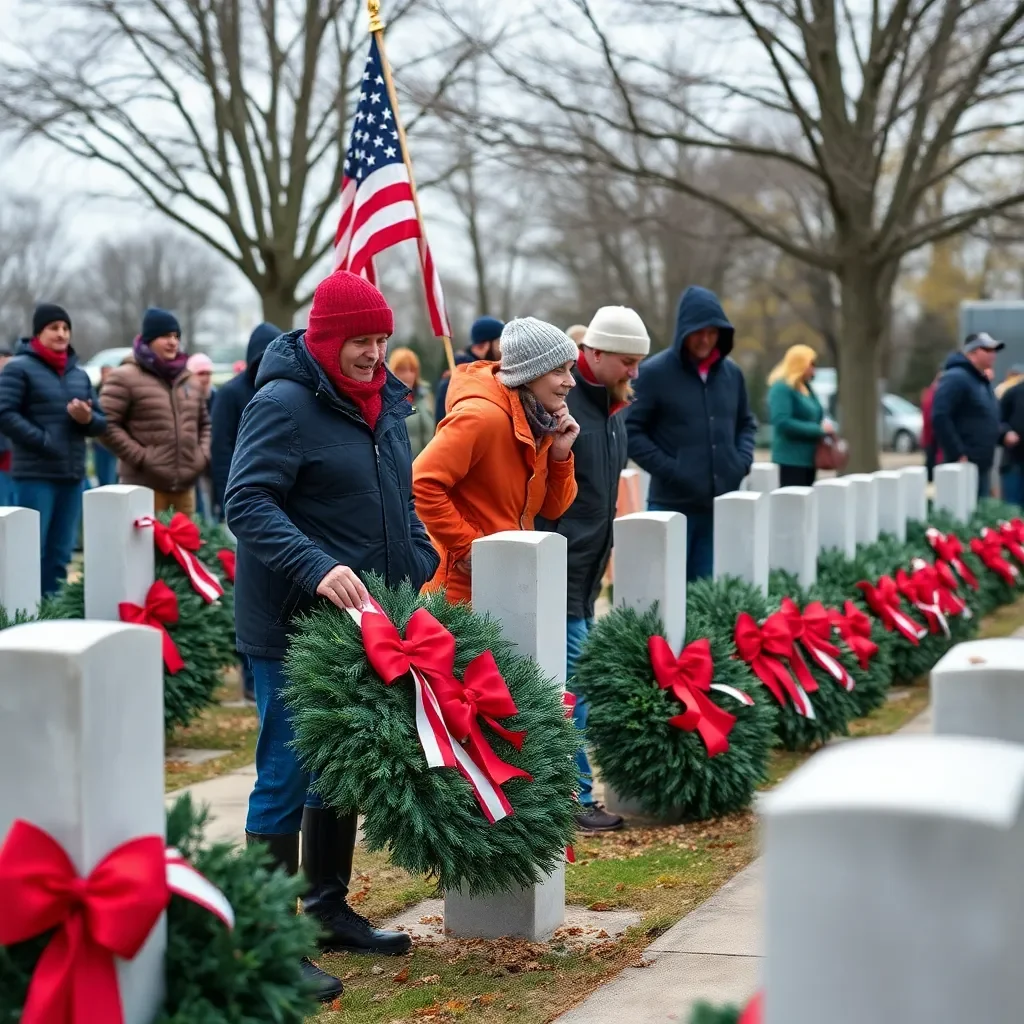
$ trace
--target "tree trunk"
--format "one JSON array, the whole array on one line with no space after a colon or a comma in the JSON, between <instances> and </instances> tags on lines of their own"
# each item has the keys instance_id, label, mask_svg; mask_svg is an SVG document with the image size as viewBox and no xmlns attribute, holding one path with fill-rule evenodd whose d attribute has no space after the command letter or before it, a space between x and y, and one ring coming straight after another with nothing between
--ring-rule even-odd
<instances>
[{"instance_id":1,"label":"tree trunk","mask_svg":"<svg viewBox=\"0 0 1024 1024\"><path fill-rule=\"evenodd\" d=\"M293 288L283 287L279 290L261 295L264 320L276 326L286 332L293 329L298 306Z\"/></svg>"},{"instance_id":2,"label":"tree trunk","mask_svg":"<svg viewBox=\"0 0 1024 1024\"><path fill-rule=\"evenodd\" d=\"M878 381L881 349L889 296L885 288L885 272L866 266L867 260L857 259L841 272L841 335L839 341L839 402L842 432L850 447L850 458L847 473L871 473L879 468L878 420L879 416L879 398Z\"/></svg>"}]
</instances>

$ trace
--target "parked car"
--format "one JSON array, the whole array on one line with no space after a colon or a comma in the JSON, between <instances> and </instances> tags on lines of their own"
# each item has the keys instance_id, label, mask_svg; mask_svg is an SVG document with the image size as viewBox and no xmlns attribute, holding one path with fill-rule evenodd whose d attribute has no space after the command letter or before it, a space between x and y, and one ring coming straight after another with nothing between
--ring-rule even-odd
<instances>
[{"instance_id":1,"label":"parked car","mask_svg":"<svg viewBox=\"0 0 1024 1024\"><path fill-rule=\"evenodd\" d=\"M881 447L905 454L920 449L923 426L923 415L919 407L903 397L892 394L884 394L881 400L882 409L880 439Z\"/></svg>"}]
</instances>

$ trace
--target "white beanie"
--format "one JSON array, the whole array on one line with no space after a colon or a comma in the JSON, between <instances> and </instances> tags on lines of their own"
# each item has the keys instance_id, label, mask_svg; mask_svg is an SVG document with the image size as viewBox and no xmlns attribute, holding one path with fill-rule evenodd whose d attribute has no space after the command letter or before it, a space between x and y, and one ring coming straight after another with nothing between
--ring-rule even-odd
<instances>
[{"instance_id":1,"label":"white beanie","mask_svg":"<svg viewBox=\"0 0 1024 1024\"><path fill-rule=\"evenodd\" d=\"M499 380L509 388L515 388L538 379L558 367L577 360L579 353L577 346L564 332L552 325L532 317L514 318L506 324L501 335L501 367L497 375Z\"/></svg>"},{"instance_id":2,"label":"white beanie","mask_svg":"<svg viewBox=\"0 0 1024 1024\"><path fill-rule=\"evenodd\" d=\"M580 344L592 349L627 355L635 355L646 356L650 349L650 338L641 317L632 308L621 306L605 306L598 310L591 321Z\"/></svg>"}]
</instances>

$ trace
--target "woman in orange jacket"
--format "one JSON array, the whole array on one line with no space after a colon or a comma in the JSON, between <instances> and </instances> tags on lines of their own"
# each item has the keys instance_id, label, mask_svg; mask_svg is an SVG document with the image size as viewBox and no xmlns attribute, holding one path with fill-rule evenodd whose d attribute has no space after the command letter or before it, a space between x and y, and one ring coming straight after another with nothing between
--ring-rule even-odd
<instances>
[{"instance_id":1,"label":"woman in orange jacket","mask_svg":"<svg viewBox=\"0 0 1024 1024\"><path fill-rule=\"evenodd\" d=\"M509 321L501 335L502 362L475 362L457 367L448 392L448 411L431 442L413 464L413 488L416 510L441 558L440 567L423 591L445 588L449 602L471 600L471 548L473 540L506 530L533 530L535 515L556 520L569 508L577 493L571 449L580 427L569 413L565 399L575 382L571 372L579 351L568 335L553 326L530 317Z\"/></svg>"}]
</instances>

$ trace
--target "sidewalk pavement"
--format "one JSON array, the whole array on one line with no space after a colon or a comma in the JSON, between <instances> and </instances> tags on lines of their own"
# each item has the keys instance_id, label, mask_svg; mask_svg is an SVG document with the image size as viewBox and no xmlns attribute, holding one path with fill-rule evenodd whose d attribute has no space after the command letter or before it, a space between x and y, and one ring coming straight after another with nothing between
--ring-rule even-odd
<instances>
[{"instance_id":1,"label":"sidewalk pavement","mask_svg":"<svg viewBox=\"0 0 1024 1024\"><path fill-rule=\"evenodd\" d=\"M255 764L251 764L224 775L167 794L164 802L170 807L179 795L186 792L190 793L195 804L207 806L211 815L205 836L212 841L229 841L241 843L244 838L246 816L249 797L254 785L256 776Z\"/></svg>"}]
</instances>

